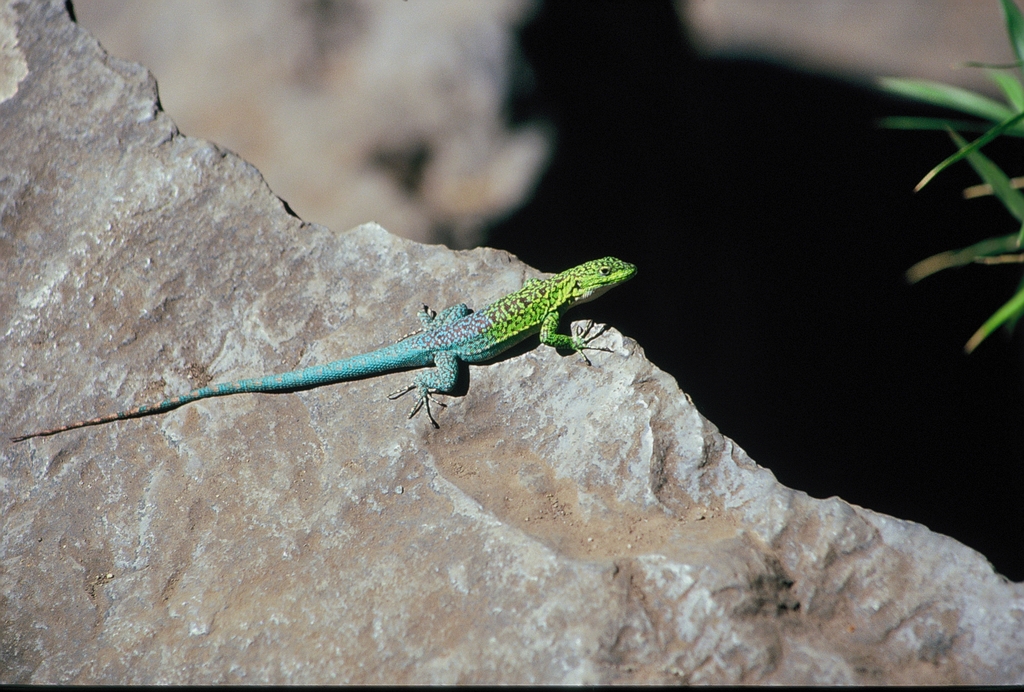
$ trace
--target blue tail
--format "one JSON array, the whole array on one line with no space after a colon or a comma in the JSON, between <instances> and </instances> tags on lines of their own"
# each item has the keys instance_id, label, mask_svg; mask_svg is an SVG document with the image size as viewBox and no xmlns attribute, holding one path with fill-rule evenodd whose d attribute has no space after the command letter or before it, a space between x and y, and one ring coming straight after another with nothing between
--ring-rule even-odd
<instances>
[{"instance_id":1,"label":"blue tail","mask_svg":"<svg viewBox=\"0 0 1024 692\"><path fill-rule=\"evenodd\" d=\"M429 350L409 343L409 338L395 344L367 353L321 365L313 366L291 372L212 385L196 389L186 394L167 399L157 404L143 406L76 422L50 429L10 438L16 442L35 437L47 436L73 429L166 412L197 400L240 393L264 393L292 391L361 378L414 367L423 367L433 364L433 353Z\"/></svg>"}]
</instances>

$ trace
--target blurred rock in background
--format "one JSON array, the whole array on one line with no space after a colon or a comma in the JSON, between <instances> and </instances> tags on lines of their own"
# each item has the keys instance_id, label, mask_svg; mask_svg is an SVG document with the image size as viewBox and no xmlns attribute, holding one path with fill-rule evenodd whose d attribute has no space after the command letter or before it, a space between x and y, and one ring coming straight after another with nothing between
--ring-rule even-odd
<instances>
[{"instance_id":1,"label":"blurred rock in background","mask_svg":"<svg viewBox=\"0 0 1024 692\"><path fill-rule=\"evenodd\" d=\"M947 0L676 0L677 11L688 30L690 42L705 56L763 58L809 71L864 79L884 75L931 79L996 94L998 90L981 69L959 68L964 62L1010 63L1015 59L1009 45L998 1Z\"/></svg>"},{"instance_id":2,"label":"blurred rock in background","mask_svg":"<svg viewBox=\"0 0 1024 692\"><path fill-rule=\"evenodd\" d=\"M482 242L485 224L502 218L527 200L549 157L553 137L543 122L511 127L505 110L512 88L528 88L530 73L517 52L515 32L537 9L531 0L439 0L428 2L373 2L368 0L205 2L183 0L125 3L114 0L79 0L73 4L77 20L97 37L110 54L146 65L158 79L162 105L183 133L207 139L236 152L259 169L273 190L302 218L341 232L371 219L408 238L464 248Z\"/></svg>"},{"instance_id":3,"label":"blurred rock in background","mask_svg":"<svg viewBox=\"0 0 1024 692\"><path fill-rule=\"evenodd\" d=\"M465 248L485 241L487 228L527 202L550 157L555 137L545 122L510 125L507 105L514 92L530 88L530 71L518 51L516 33L539 6L531 0L434 0L430 2L373 2L369 0L312 0L231 2L79 0L74 3L77 18L113 55L146 65L158 79L163 106L185 134L209 139L240 154L260 170L274 191L302 218L341 231L372 219L410 239ZM695 49L707 56L763 58L806 70L862 79L884 74L935 79L992 92L992 84L981 70L952 68L968 60L1008 62L1012 59L997 3L938 0L676 0L677 11Z\"/></svg>"}]
</instances>

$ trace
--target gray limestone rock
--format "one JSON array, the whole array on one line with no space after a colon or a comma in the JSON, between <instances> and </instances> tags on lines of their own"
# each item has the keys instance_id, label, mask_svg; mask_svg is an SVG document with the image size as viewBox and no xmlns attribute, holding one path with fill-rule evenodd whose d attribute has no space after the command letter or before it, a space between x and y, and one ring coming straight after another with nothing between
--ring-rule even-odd
<instances>
[{"instance_id":1,"label":"gray limestone rock","mask_svg":"<svg viewBox=\"0 0 1024 692\"><path fill-rule=\"evenodd\" d=\"M529 72L517 50L516 31L537 8L537 0L431 0L427 2L364 0L247 0L243 3L187 0L77 0L76 17L113 55L144 64L159 77L163 105L184 133L218 142L257 166L273 188L304 219L342 230L374 218L397 236L466 248L481 243L486 225L507 215L526 200L546 165L554 137L545 124L535 121L510 125L507 112L514 84Z\"/></svg>"},{"instance_id":2,"label":"gray limestone rock","mask_svg":"<svg viewBox=\"0 0 1024 692\"><path fill-rule=\"evenodd\" d=\"M981 554L919 525L785 488L703 418L670 377L649 363L636 343L611 329L590 367L545 347L524 348L494 363L466 369L467 392L449 398L437 431L384 397L410 380L406 372L288 394L234 396L198 402L169 413L0 447L0 683L461 683L1024 683L1024 587L999 577ZM395 238L374 223L340 234L292 217L251 165L209 143L181 136L157 105L155 82L142 67L111 58L54 3L6 4L0 12L0 280L1 428L9 435L163 398L209 382L283 371L371 349L416 329L418 305L484 304L539 274L495 249L455 252Z\"/></svg>"},{"instance_id":3,"label":"gray limestone rock","mask_svg":"<svg viewBox=\"0 0 1024 692\"><path fill-rule=\"evenodd\" d=\"M963 2L959 0L757 0L673 0L692 46L704 55L765 59L807 70L871 83L880 75L936 80L1003 98L1002 92L983 70L958 69L967 61L1001 64L1017 60L1009 43L999 2Z\"/></svg>"}]
</instances>

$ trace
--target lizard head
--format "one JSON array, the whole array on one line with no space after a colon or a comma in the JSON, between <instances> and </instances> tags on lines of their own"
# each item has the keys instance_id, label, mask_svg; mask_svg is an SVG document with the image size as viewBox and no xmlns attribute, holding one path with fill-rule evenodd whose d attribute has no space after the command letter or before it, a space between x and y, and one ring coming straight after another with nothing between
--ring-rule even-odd
<instances>
[{"instance_id":1,"label":"lizard head","mask_svg":"<svg viewBox=\"0 0 1024 692\"><path fill-rule=\"evenodd\" d=\"M587 262L564 272L557 277L571 281L571 305L587 302L596 298L612 288L632 278L637 272L636 266L613 257L604 258Z\"/></svg>"}]
</instances>

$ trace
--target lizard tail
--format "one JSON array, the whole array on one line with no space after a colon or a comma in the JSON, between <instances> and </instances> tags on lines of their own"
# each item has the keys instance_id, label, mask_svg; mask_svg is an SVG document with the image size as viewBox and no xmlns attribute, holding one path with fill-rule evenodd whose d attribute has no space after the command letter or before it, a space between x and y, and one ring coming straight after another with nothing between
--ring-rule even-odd
<instances>
[{"instance_id":1,"label":"lizard tail","mask_svg":"<svg viewBox=\"0 0 1024 692\"><path fill-rule=\"evenodd\" d=\"M57 427L10 438L12 442L18 442L37 437L48 436L74 429L128 419L164 413L200 399L253 391L272 391L267 381L270 377L214 385L200 388L183 395L164 400L158 404L140 406L135 408L78 421Z\"/></svg>"},{"instance_id":2,"label":"lizard tail","mask_svg":"<svg viewBox=\"0 0 1024 692\"><path fill-rule=\"evenodd\" d=\"M196 389L186 394L164 400L158 404L140 406L136 408L79 421L53 428L10 438L13 443L33 438L52 435L74 429L167 412L199 399L242 393L266 393L292 391L383 373L397 368L423 366L431 364L433 356L427 349L409 350L400 343L387 348L350 358L291 372L212 385Z\"/></svg>"},{"instance_id":3,"label":"lizard tail","mask_svg":"<svg viewBox=\"0 0 1024 692\"><path fill-rule=\"evenodd\" d=\"M69 430L88 426L97 425L123 419L132 416L126 415L132 412L121 412L114 414L110 414L90 419L78 421L58 427L35 432L10 438L12 442L20 442L31 438L48 436Z\"/></svg>"},{"instance_id":4,"label":"lizard tail","mask_svg":"<svg viewBox=\"0 0 1024 692\"><path fill-rule=\"evenodd\" d=\"M309 385L313 382L318 384L335 381L341 376L347 376L349 372L330 368L343 362L341 361L325 366L318 366L299 371L212 385L196 389L186 394L164 400L158 404L146 405L89 419L81 420L57 427L9 438L13 443L33 438L49 436L70 430L122 420L164 413L194 401L201 399L240 393L289 391Z\"/></svg>"},{"instance_id":5,"label":"lizard tail","mask_svg":"<svg viewBox=\"0 0 1024 692\"><path fill-rule=\"evenodd\" d=\"M155 405L145 405L127 410L78 421L57 427L10 438L12 442L18 442L37 437L45 437L70 430L122 420L162 413L199 399L222 394L234 393L235 390L220 392L216 392L213 388L205 387L180 396L165 400ZM224 387L229 387L234 385L220 385Z\"/></svg>"}]
</instances>

